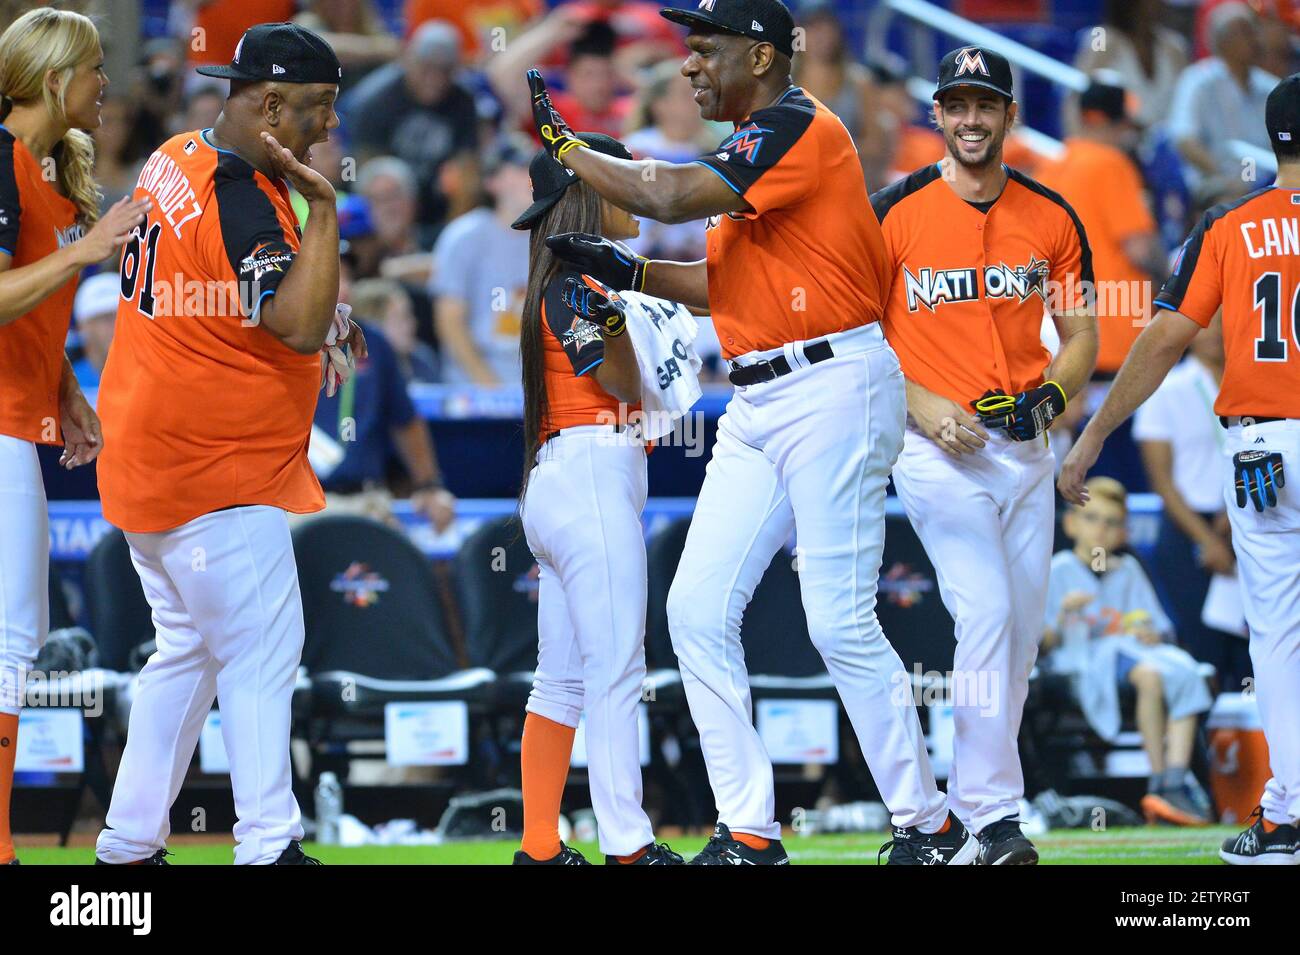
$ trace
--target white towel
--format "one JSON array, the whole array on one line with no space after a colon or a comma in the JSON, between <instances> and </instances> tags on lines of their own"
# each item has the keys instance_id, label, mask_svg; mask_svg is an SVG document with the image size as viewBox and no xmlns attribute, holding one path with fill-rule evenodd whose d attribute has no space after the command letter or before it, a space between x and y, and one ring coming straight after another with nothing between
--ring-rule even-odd
<instances>
[{"instance_id":1,"label":"white towel","mask_svg":"<svg viewBox=\"0 0 1300 955\"><path fill-rule=\"evenodd\" d=\"M697 375L703 363L692 346L700 326L685 306L641 293L627 291L618 293L627 303L627 331L637 357L642 383L642 424L640 438L653 441L671 432L676 421L684 416L702 394Z\"/></svg>"}]
</instances>

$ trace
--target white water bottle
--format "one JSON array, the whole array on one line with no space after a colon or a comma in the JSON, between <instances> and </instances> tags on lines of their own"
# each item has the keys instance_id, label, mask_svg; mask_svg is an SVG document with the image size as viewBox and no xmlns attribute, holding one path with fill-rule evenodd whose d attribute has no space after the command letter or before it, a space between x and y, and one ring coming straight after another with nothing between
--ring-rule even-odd
<instances>
[{"instance_id":1,"label":"white water bottle","mask_svg":"<svg viewBox=\"0 0 1300 955\"><path fill-rule=\"evenodd\" d=\"M315 790L315 805L317 829L316 837L318 843L326 845L337 845L339 841L339 822L343 812L343 796L342 787L336 775L332 772L322 772Z\"/></svg>"}]
</instances>

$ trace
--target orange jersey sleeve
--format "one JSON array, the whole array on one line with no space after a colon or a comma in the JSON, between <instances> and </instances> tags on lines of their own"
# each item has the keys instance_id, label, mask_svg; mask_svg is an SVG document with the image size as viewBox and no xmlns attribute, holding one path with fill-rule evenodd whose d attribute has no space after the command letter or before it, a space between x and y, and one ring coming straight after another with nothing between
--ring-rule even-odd
<instances>
[{"instance_id":1,"label":"orange jersey sleeve","mask_svg":"<svg viewBox=\"0 0 1300 955\"><path fill-rule=\"evenodd\" d=\"M299 514L321 509L325 500L305 452L320 382L319 355L298 355L258 324L258 310L292 266L300 238L285 185L268 179L235 154L217 148L203 131L176 136L154 152L141 171L134 196L153 200L152 212L124 247L120 267L122 290L115 336L101 382L99 406L106 441L97 469L105 517L126 531L151 532L170 529L209 512L231 506L266 504Z\"/></svg>"},{"instance_id":2,"label":"orange jersey sleeve","mask_svg":"<svg viewBox=\"0 0 1300 955\"><path fill-rule=\"evenodd\" d=\"M750 203L751 211L712 217L707 227L707 262L710 308L724 356L732 358L751 351L765 350L854 328L879 319L884 296L885 254L879 224L870 206L860 161L849 133L837 117L802 89L791 87L773 106L757 111L714 151L698 160Z\"/></svg>"},{"instance_id":3,"label":"orange jersey sleeve","mask_svg":"<svg viewBox=\"0 0 1300 955\"><path fill-rule=\"evenodd\" d=\"M1223 230L1213 233L1213 238L1208 238L1212 227L1222 219L1222 211L1217 207L1205 214L1184 243L1176 257L1172 273L1156 299L1156 307L1177 310L1203 327L1208 326L1223 302L1223 269L1217 241Z\"/></svg>"},{"instance_id":4,"label":"orange jersey sleeve","mask_svg":"<svg viewBox=\"0 0 1300 955\"><path fill-rule=\"evenodd\" d=\"M1216 206L1204 215L1179 252L1174 271L1156 298L1156 307L1177 311L1204 327L1221 307L1226 365L1214 411L1225 416L1300 418L1300 191L1270 187L1228 204Z\"/></svg>"},{"instance_id":5,"label":"orange jersey sleeve","mask_svg":"<svg viewBox=\"0 0 1300 955\"><path fill-rule=\"evenodd\" d=\"M26 313L0 327L0 425L0 433L35 443L62 445L59 393L64 361L64 350L77 284L75 277L35 305ZM83 232L75 205L61 194L45 178L41 164L11 132L0 125L0 248L11 257L11 270L31 265L80 238Z\"/></svg>"}]
</instances>

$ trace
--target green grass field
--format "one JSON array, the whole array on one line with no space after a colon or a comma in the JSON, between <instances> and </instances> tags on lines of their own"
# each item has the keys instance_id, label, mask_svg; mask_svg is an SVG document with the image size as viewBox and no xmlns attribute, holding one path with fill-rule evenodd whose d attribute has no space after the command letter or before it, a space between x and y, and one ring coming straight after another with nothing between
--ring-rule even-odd
<instances>
[{"instance_id":1,"label":"green grass field","mask_svg":"<svg viewBox=\"0 0 1300 955\"><path fill-rule=\"evenodd\" d=\"M1067 831L1035 838L1044 864L1127 865L1159 864L1172 865L1222 864L1216 853L1221 840L1237 830L1226 826L1195 830L1154 828L1117 829L1103 832ZM512 842L463 842L434 846L413 846L344 848L307 845L307 851L327 864L350 865L396 864L507 864L517 846ZM787 836L786 845L794 864L830 865L835 864L874 865L878 848L889 838L883 834L847 835ZM87 864L94 861L91 847L80 848L23 847L19 838L19 853L24 864ZM181 844L174 847L173 864L231 864L231 846L218 844ZM674 848L688 857L707 841L701 836L670 840ZM594 844L580 843L576 845L592 861L601 859Z\"/></svg>"}]
</instances>

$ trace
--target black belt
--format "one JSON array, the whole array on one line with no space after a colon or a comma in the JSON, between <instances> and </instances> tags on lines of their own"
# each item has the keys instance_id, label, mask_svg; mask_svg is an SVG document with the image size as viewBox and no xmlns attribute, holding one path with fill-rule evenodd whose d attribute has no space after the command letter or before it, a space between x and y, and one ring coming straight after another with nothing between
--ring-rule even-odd
<instances>
[{"instance_id":1,"label":"black belt","mask_svg":"<svg viewBox=\"0 0 1300 955\"><path fill-rule=\"evenodd\" d=\"M542 439L539 445L543 445L561 434L564 429L548 432ZM619 422L609 425L615 433L622 433L629 427L623 423Z\"/></svg>"},{"instance_id":2,"label":"black belt","mask_svg":"<svg viewBox=\"0 0 1300 955\"><path fill-rule=\"evenodd\" d=\"M1237 417L1239 421L1248 419L1254 424L1262 424L1286 420L1280 417L1241 415L1243 416L1230 416L1232 417ZM1219 416L1219 422L1221 427L1226 428L1230 427L1230 417L1228 416Z\"/></svg>"},{"instance_id":3,"label":"black belt","mask_svg":"<svg viewBox=\"0 0 1300 955\"><path fill-rule=\"evenodd\" d=\"M788 374L796 370L792 368L784 355L778 355L772 359L759 361L753 364L736 368L730 371L728 378L733 385L744 386L770 381ZM822 340L804 347L803 355L808 364L814 364L834 357L834 352L828 340Z\"/></svg>"}]
</instances>

